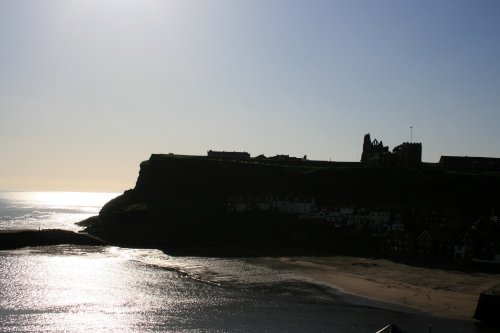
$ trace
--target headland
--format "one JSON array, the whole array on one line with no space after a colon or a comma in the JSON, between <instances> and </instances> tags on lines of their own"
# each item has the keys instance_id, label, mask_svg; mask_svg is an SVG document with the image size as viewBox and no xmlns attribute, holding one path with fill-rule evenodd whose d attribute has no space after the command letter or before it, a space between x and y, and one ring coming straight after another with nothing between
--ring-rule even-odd
<instances>
[{"instance_id":1,"label":"headland","mask_svg":"<svg viewBox=\"0 0 500 333\"><path fill-rule=\"evenodd\" d=\"M175 254L233 256L349 254L430 260L438 258L454 262L500 262L500 223L494 212L500 211L500 169L493 158L486 163L477 163L466 157L462 164L444 157L443 164L421 163L421 143L404 143L390 152L388 148L367 134L364 139L362 162L339 162L317 161L283 155L268 157L261 155L252 158L247 152L222 152L209 150L207 156L191 156L171 154L152 154L148 160L141 163L139 174L135 187L107 203L97 216L82 222L88 232L114 244L141 247L156 247Z\"/></svg>"}]
</instances>

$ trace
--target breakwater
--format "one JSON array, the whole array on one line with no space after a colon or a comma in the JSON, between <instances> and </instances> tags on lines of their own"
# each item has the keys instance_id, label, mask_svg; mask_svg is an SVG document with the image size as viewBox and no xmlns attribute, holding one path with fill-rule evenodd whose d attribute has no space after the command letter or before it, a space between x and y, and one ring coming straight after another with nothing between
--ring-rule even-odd
<instances>
[{"instance_id":1,"label":"breakwater","mask_svg":"<svg viewBox=\"0 0 500 333\"><path fill-rule=\"evenodd\" d=\"M15 249L30 246L41 246L65 244L78 245L105 245L105 242L95 237L85 234L65 230L53 229L47 229L45 230L16 230L0 231L0 250Z\"/></svg>"}]
</instances>

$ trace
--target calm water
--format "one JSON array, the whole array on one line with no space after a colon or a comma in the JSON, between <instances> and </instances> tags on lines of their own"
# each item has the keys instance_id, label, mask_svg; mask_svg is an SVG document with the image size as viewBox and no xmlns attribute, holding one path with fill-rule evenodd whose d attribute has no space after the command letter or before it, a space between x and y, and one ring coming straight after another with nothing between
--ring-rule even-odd
<instances>
[{"instance_id":1,"label":"calm water","mask_svg":"<svg viewBox=\"0 0 500 333\"><path fill-rule=\"evenodd\" d=\"M473 323L435 318L406 310L339 294L335 290L317 286L298 280L290 273L252 265L241 259L200 258L192 257L172 257L156 250L125 249L112 247L52 246L0 252L0 332L283 332L373 332L391 322L401 325L409 332L428 332L428 324L432 322L434 332L482 332ZM97 212L99 208L113 194L79 194L7 193L0 193L0 229L53 228L79 230L73 223Z\"/></svg>"}]
</instances>

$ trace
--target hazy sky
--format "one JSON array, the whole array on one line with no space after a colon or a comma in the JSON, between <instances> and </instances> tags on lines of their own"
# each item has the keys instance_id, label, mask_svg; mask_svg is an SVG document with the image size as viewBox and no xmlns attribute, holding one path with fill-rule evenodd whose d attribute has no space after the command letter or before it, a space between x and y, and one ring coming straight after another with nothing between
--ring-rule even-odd
<instances>
[{"instance_id":1,"label":"hazy sky","mask_svg":"<svg viewBox=\"0 0 500 333\"><path fill-rule=\"evenodd\" d=\"M307 156L311 159L354 161L360 158L363 136L367 132L391 147L410 140L410 125L414 128L414 141L423 142L423 161L437 162L441 155L500 156L500 1L420 0L411 1L333 0L177 0L0 0L0 190L34 190L121 191L134 186L140 163L154 153L206 154L207 150L243 150L253 154Z\"/></svg>"}]
</instances>

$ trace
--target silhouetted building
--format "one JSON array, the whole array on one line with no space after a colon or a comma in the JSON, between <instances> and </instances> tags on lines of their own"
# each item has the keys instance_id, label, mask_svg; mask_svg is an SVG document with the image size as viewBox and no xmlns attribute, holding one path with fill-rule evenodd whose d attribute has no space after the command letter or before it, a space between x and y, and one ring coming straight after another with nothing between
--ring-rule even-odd
<instances>
[{"instance_id":1,"label":"silhouetted building","mask_svg":"<svg viewBox=\"0 0 500 333\"><path fill-rule=\"evenodd\" d=\"M243 160L248 159L250 158L250 154L246 152L233 152L217 151L209 150L207 153L207 157L210 158L218 159L235 160Z\"/></svg>"},{"instance_id":2,"label":"silhouetted building","mask_svg":"<svg viewBox=\"0 0 500 333\"><path fill-rule=\"evenodd\" d=\"M405 142L398 146L393 149L393 160L394 164L398 166L410 167L419 166L421 163L422 149L422 143L413 143Z\"/></svg>"},{"instance_id":3,"label":"silhouetted building","mask_svg":"<svg viewBox=\"0 0 500 333\"><path fill-rule=\"evenodd\" d=\"M369 133L364 136L363 149L361 160L363 165L371 167L390 166L391 162L391 154L388 146L383 146L383 142L376 139L372 141Z\"/></svg>"},{"instance_id":4,"label":"silhouetted building","mask_svg":"<svg viewBox=\"0 0 500 333\"><path fill-rule=\"evenodd\" d=\"M373 167L392 167L396 166L411 167L419 166L421 163L422 147L422 143L410 143L406 142L394 148L391 154L388 146L384 146L382 141L375 140L371 141L370 134L364 135L363 150L361 161L364 166Z\"/></svg>"},{"instance_id":5,"label":"silhouetted building","mask_svg":"<svg viewBox=\"0 0 500 333\"><path fill-rule=\"evenodd\" d=\"M307 160L307 156L305 154L303 158L294 157L290 157L292 156L281 154L279 154L274 156L269 158L269 159L279 161L294 161L296 162L305 161Z\"/></svg>"},{"instance_id":6,"label":"silhouetted building","mask_svg":"<svg viewBox=\"0 0 500 333\"><path fill-rule=\"evenodd\" d=\"M439 163L440 167L445 169L454 170L484 171L500 171L500 158L478 157L474 157L448 156L441 156Z\"/></svg>"}]
</instances>

